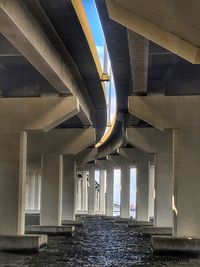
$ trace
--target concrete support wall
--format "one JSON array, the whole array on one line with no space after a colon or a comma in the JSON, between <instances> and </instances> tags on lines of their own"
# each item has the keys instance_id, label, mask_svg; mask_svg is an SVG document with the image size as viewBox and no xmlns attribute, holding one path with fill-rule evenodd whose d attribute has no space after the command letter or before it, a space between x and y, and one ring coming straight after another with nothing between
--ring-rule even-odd
<instances>
[{"instance_id":1,"label":"concrete support wall","mask_svg":"<svg viewBox=\"0 0 200 267\"><path fill-rule=\"evenodd\" d=\"M148 217L149 219L154 217L154 189L155 173L155 165L149 162L149 186L148 203Z\"/></svg>"},{"instance_id":2,"label":"concrete support wall","mask_svg":"<svg viewBox=\"0 0 200 267\"><path fill-rule=\"evenodd\" d=\"M174 199L173 203L174 215L174 235L180 236L193 237L200 238L200 229L199 225L200 219L200 210L199 206L200 200L200 159L199 161L200 153L200 128L184 128L174 130L173 135L173 168L174 190Z\"/></svg>"},{"instance_id":3,"label":"concrete support wall","mask_svg":"<svg viewBox=\"0 0 200 267\"><path fill-rule=\"evenodd\" d=\"M40 210L40 203L41 185L41 170L37 169L29 169L28 171L27 169L26 184L26 210L29 211L31 210L36 211Z\"/></svg>"},{"instance_id":4,"label":"concrete support wall","mask_svg":"<svg viewBox=\"0 0 200 267\"><path fill-rule=\"evenodd\" d=\"M129 218L130 216L130 166L128 165L122 165L121 168L121 200L120 213L120 217L123 218Z\"/></svg>"},{"instance_id":5,"label":"concrete support wall","mask_svg":"<svg viewBox=\"0 0 200 267\"><path fill-rule=\"evenodd\" d=\"M172 227L172 188L173 184L172 173L172 153L159 153L155 154L155 210L154 221L155 227Z\"/></svg>"},{"instance_id":6,"label":"concrete support wall","mask_svg":"<svg viewBox=\"0 0 200 267\"><path fill-rule=\"evenodd\" d=\"M95 213L95 171L96 170L93 169L89 170L89 180L88 197L88 214L90 215L94 215Z\"/></svg>"},{"instance_id":7,"label":"concrete support wall","mask_svg":"<svg viewBox=\"0 0 200 267\"><path fill-rule=\"evenodd\" d=\"M100 214L105 214L105 187L106 179L105 170L101 170L100 173L100 189L99 193L100 201L100 205L99 210L100 208Z\"/></svg>"},{"instance_id":8,"label":"concrete support wall","mask_svg":"<svg viewBox=\"0 0 200 267\"><path fill-rule=\"evenodd\" d=\"M76 182L75 184L76 178L76 162L72 159L70 160L68 156L63 156L63 185L62 190L63 188L62 195L62 219L65 220L74 220L75 218L75 211L76 203L75 205L76 195Z\"/></svg>"},{"instance_id":9,"label":"concrete support wall","mask_svg":"<svg viewBox=\"0 0 200 267\"><path fill-rule=\"evenodd\" d=\"M25 196L26 174L27 143L27 134L24 132L5 132L0 134L0 146L1 150L0 157L0 235L24 235L25 209Z\"/></svg>"},{"instance_id":10,"label":"concrete support wall","mask_svg":"<svg viewBox=\"0 0 200 267\"><path fill-rule=\"evenodd\" d=\"M42 165L42 175L41 198L41 210L40 223L41 225L52 226L60 226L61 224L62 197L62 191L63 169L63 156L61 155L45 155L43 156Z\"/></svg>"},{"instance_id":11,"label":"concrete support wall","mask_svg":"<svg viewBox=\"0 0 200 267\"><path fill-rule=\"evenodd\" d=\"M113 201L114 185L114 169L112 168L108 168L106 171L106 184L107 182L106 191L106 215L109 216L113 216Z\"/></svg>"},{"instance_id":12,"label":"concrete support wall","mask_svg":"<svg viewBox=\"0 0 200 267\"><path fill-rule=\"evenodd\" d=\"M149 189L148 180L148 161L139 161L141 162L137 162L137 186L136 213L136 220L141 221L148 221L148 187Z\"/></svg>"}]
</instances>

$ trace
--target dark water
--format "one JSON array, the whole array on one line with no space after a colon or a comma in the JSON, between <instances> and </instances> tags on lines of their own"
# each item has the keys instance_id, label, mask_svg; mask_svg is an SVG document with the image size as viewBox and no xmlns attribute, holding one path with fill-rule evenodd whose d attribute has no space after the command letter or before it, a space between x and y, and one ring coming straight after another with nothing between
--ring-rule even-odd
<instances>
[{"instance_id":1,"label":"dark water","mask_svg":"<svg viewBox=\"0 0 200 267\"><path fill-rule=\"evenodd\" d=\"M46 266L57 266L68 267L72 266L79 267L97 267L110 266L114 267L145 266L185 266L200 267L200 259L193 259L173 257L167 257L153 256L151 251L150 240L146 238L142 238L139 233L138 229L130 229L124 224L116 224L98 219L84 219L83 227L77 229L75 233L74 237L55 237L49 238L48 246L39 253L29 255L4 253L0 253L0 266L35 266L39 267Z\"/></svg>"}]
</instances>

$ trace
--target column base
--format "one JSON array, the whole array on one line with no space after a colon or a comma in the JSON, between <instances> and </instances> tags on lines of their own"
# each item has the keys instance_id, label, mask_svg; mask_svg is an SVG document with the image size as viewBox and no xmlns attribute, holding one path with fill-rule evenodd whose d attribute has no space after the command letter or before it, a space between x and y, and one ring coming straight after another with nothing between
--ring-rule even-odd
<instances>
[{"instance_id":1,"label":"column base","mask_svg":"<svg viewBox=\"0 0 200 267\"><path fill-rule=\"evenodd\" d=\"M81 227L83 225L81 221L82 220L62 220L62 225L65 226L70 226Z\"/></svg>"},{"instance_id":2,"label":"column base","mask_svg":"<svg viewBox=\"0 0 200 267\"><path fill-rule=\"evenodd\" d=\"M200 239L179 237L159 236L152 236L151 239L152 247L155 254L172 255L172 254L176 255L193 256L200 256Z\"/></svg>"},{"instance_id":3,"label":"column base","mask_svg":"<svg viewBox=\"0 0 200 267\"><path fill-rule=\"evenodd\" d=\"M17 252L30 252L28 253L38 252L40 248L46 246L47 244L48 239L47 235L12 235L3 235L5 236L0 236L0 250L12 252L12 251Z\"/></svg>"},{"instance_id":4,"label":"column base","mask_svg":"<svg viewBox=\"0 0 200 267\"><path fill-rule=\"evenodd\" d=\"M128 223L128 227L135 227L148 226L152 226L153 228L153 222L151 221L129 221Z\"/></svg>"},{"instance_id":5,"label":"column base","mask_svg":"<svg viewBox=\"0 0 200 267\"><path fill-rule=\"evenodd\" d=\"M148 226L150 227L146 226L148 227L141 227L141 231L143 235L144 236L159 235L173 236L172 235L172 227L154 227Z\"/></svg>"},{"instance_id":6,"label":"column base","mask_svg":"<svg viewBox=\"0 0 200 267\"><path fill-rule=\"evenodd\" d=\"M132 221L130 218L126 218L116 217L114 219L116 224L117 223L128 223Z\"/></svg>"},{"instance_id":7,"label":"column base","mask_svg":"<svg viewBox=\"0 0 200 267\"><path fill-rule=\"evenodd\" d=\"M30 226L26 226L25 231L28 234L45 234L51 236L71 236L73 233L75 229L75 227L73 226L50 226L32 225L28 225Z\"/></svg>"},{"instance_id":8,"label":"column base","mask_svg":"<svg viewBox=\"0 0 200 267\"><path fill-rule=\"evenodd\" d=\"M104 215L99 217L103 220L108 220L111 221L109 220L113 221L117 218L113 216Z\"/></svg>"}]
</instances>

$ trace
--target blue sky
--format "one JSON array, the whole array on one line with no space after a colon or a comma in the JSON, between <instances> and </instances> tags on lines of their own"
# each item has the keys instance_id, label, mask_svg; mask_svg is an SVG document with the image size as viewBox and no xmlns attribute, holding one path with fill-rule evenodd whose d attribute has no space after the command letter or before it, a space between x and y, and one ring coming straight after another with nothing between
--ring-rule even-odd
<instances>
[{"instance_id":1,"label":"blue sky","mask_svg":"<svg viewBox=\"0 0 200 267\"><path fill-rule=\"evenodd\" d=\"M103 69L104 52L105 39L98 13L94 0L82 0L83 5L87 16L96 46L99 57L99 59L101 63ZM114 81L112 79L111 86L111 119L113 118L116 111L116 97ZM111 66L110 61L108 64L108 72L110 75ZM108 83L106 86L107 91L109 87Z\"/></svg>"}]
</instances>

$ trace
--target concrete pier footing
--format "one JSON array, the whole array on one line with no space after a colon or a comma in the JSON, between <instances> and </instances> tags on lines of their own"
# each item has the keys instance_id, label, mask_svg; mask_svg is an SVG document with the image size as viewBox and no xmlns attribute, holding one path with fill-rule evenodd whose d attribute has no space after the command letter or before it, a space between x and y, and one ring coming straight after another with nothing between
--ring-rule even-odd
<instances>
[{"instance_id":1,"label":"concrete pier footing","mask_svg":"<svg viewBox=\"0 0 200 267\"><path fill-rule=\"evenodd\" d=\"M25 232L28 234L45 234L50 236L59 235L72 235L73 231L74 233L75 227L73 226L50 226L32 225L28 225L30 226L26 226Z\"/></svg>"},{"instance_id":2,"label":"concrete pier footing","mask_svg":"<svg viewBox=\"0 0 200 267\"><path fill-rule=\"evenodd\" d=\"M45 246L47 243L48 238L47 235L32 235L26 234L28 235L4 235L0 236L0 250L5 251L14 251L18 252L22 251L31 252L35 252L39 251L40 248Z\"/></svg>"},{"instance_id":3,"label":"concrete pier footing","mask_svg":"<svg viewBox=\"0 0 200 267\"><path fill-rule=\"evenodd\" d=\"M128 227L133 227L148 226L153 226L153 222L151 221L129 221L128 223Z\"/></svg>"},{"instance_id":4,"label":"concrete pier footing","mask_svg":"<svg viewBox=\"0 0 200 267\"><path fill-rule=\"evenodd\" d=\"M141 231L144 236L159 235L164 235L171 236L172 234L172 228L170 227L152 227L148 226L146 227L141 227Z\"/></svg>"},{"instance_id":5,"label":"concrete pier footing","mask_svg":"<svg viewBox=\"0 0 200 267\"><path fill-rule=\"evenodd\" d=\"M62 225L65 226L70 226L81 227L83 225L81 220L62 220Z\"/></svg>"},{"instance_id":6,"label":"concrete pier footing","mask_svg":"<svg viewBox=\"0 0 200 267\"><path fill-rule=\"evenodd\" d=\"M152 247L155 254L163 254L167 255L168 254L181 254L186 255L199 256L200 254L200 239L192 238L181 237L157 236L152 236L151 239Z\"/></svg>"}]
</instances>

